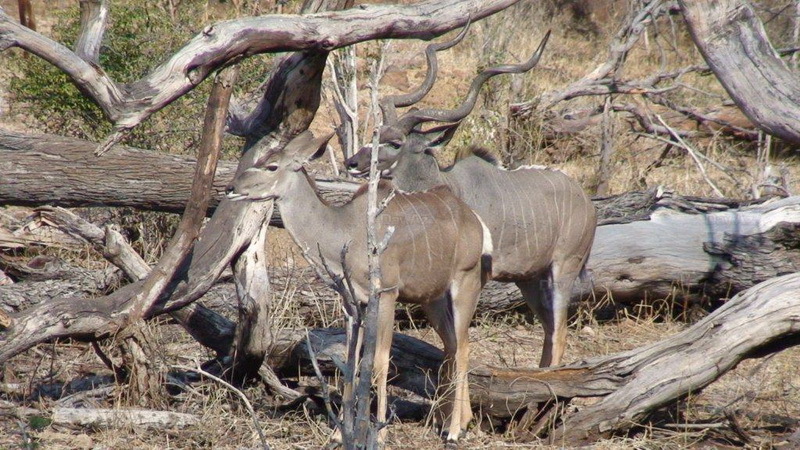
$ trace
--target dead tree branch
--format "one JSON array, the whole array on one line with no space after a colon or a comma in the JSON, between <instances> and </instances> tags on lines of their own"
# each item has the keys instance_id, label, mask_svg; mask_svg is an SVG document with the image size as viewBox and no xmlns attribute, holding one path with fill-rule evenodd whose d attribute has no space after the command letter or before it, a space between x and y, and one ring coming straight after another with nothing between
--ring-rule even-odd
<instances>
[{"instance_id":1,"label":"dead tree branch","mask_svg":"<svg viewBox=\"0 0 800 450\"><path fill-rule=\"evenodd\" d=\"M736 104L752 122L769 134L793 143L800 143L800 123L794 119L800 115L800 85L797 74L790 70L771 45L761 22L750 4L742 0L726 0L715 2L688 0L678 0L693 40L709 66Z\"/></svg>"},{"instance_id":2,"label":"dead tree branch","mask_svg":"<svg viewBox=\"0 0 800 450\"><path fill-rule=\"evenodd\" d=\"M581 79L563 90L544 93L535 100L511 105L512 114L524 117L528 116L535 110L549 110L557 103L583 95L605 95L614 93L615 83L609 83L608 79L617 80L618 72L624 63L630 50L636 43L649 22L668 10L669 6L667 1L654 0L648 2L641 8L630 13L609 46L609 58ZM641 87L627 87L621 86L621 92L640 93Z\"/></svg>"},{"instance_id":3,"label":"dead tree branch","mask_svg":"<svg viewBox=\"0 0 800 450\"><path fill-rule=\"evenodd\" d=\"M701 321L677 334L659 342L618 354L595 358L556 368L544 369L498 368L477 365L470 372L471 401L485 414L502 419L514 417L534 404L554 400L563 404L576 397L600 398L598 402L576 409L559 409L552 428L541 429L552 444L570 447L588 443L610 435L623 433L645 422L653 412L707 386L745 359L762 357L798 344L800 340L800 275L793 273L766 281L741 293ZM392 383L423 396L433 396L432 385L443 356L434 346L397 333L392 348ZM279 341L270 363L283 374L312 372L304 332L287 333ZM328 376L334 373L336 360L342 358L344 333L336 330L313 330L309 338L321 371Z\"/></svg>"},{"instance_id":4,"label":"dead tree branch","mask_svg":"<svg viewBox=\"0 0 800 450\"><path fill-rule=\"evenodd\" d=\"M430 0L408 6L388 5L365 5L345 11L302 15L263 16L217 23L206 27L165 62L141 79L123 84L115 81L101 68L80 57L61 44L22 26L0 9L0 49L19 47L44 59L67 74L78 87L101 108L106 116L114 125L114 131L98 149L101 153L121 139L127 131L193 88L216 70L242 58L262 53L288 51L328 51L363 41L382 38L409 38L430 39L464 24L468 17L476 20L498 12L519 0Z\"/></svg>"}]
</instances>

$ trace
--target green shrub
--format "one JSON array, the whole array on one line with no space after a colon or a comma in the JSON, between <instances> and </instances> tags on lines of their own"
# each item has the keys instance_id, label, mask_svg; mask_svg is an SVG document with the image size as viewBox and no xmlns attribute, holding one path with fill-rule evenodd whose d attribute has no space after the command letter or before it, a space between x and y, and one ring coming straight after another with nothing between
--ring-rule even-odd
<instances>
[{"instance_id":1,"label":"green shrub","mask_svg":"<svg viewBox=\"0 0 800 450\"><path fill-rule=\"evenodd\" d=\"M100 64L109 76L118 83L130 82L141 78L163 62L196 34L209 18L202 16L204 2L200 1L183 2L175 23L169 15L147 3L139 2L116 2L111 5L110 18L100 54ZM26 112L26 120L32 120L31 127L47 132L97 141L104 139L111 130L111 125L97 105L82 94L65 74L47 62L35 57L13 59L15 77L10 82L15 109ZM210 89L210 83L202 83L199 87L171 104L134 129L125 141L127 145L174 153L192 152L199 141L206 98ZM78 7L56 12L55 22L50 35L55 40L72 49L77 38L80 24ZM239 143L231 142L226 152L235 152Z\"/></svg>"}]
</instances>

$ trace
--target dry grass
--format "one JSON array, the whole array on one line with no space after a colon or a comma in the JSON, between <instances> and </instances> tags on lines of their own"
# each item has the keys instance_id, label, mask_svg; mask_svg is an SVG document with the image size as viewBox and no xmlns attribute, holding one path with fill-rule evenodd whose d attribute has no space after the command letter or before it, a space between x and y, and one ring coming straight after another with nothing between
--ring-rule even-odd
<instances>
[{"instance_id":1,"label":"dry grass","mask_svg":"<svg viewBox=\"0 0 800 450\"><path fill-rule=\"evenodd\" d=\"M240 448L260 445L242 400L212 381L196 382L150 406L199 415L202 425L181 430L153 431L130 426L101 430L59 428L48 424L49 413L70 394L37 395L46 388L110 373L87 344L72 342L38 345L1 368L0 384L7 393L0 393L0 448ZM472 143L494 147L505 139L506 103L564 87L604 61L610 38L625 11L618 2L595 21L581 22L547 11L519 10L476 25L465 43L440 55L441 71L438 85L420 106L455 107L477 67L486 62L522 60L536 45L546 26L555 30L541 65L524 79L519 99L509 99L509 80L490 82L475 113L464 122L451 147ZM725 412L736 418L752 446L768 447L779 444L787 429L797 428L800 411L800 349L794 348L764 359L746 361L709 387L669 407L630 436L606 440L593 445L596 449L709 447L735 445L744 439L731 431ZM615 320L598 322L588 305L579 310L571 329L567 353L570 360L615 353L658 341L681 330L687 324L674 320L669 302L654 302L619 313ZM662 152L664 144L631 132L627 120L616 117L611 193L660 184L682 194L713 195L694 163L682 150L673 149L660 166L644 175L644 171ZM276 229L269 237L275 307L273 327L341 326L341 313L318 302L316 311L298 310L296 299L330 296L307 281L315 276L285 231ZM542 341L541 328L518 315L499 318L480 318L470 331L473 363L506 367L536 366ZM255 407L261 427L273 449L319 448L327 444L330 428L320 410L302 409L282 413L260 386L249 386L244 392ZM594 181L601 136L597 129L545 144L535 124L523 131L528 138L525 163L555 165L581 181L588 190ZM727 196L749 196L750 186L761 176L753 145L734 142L719 135L691 141L694 148L728 168L734 177L709 167L709 175ZM631 55L624 77L641 78L659 69L662 53L672 68L701 61L678 23L661 23L659 38L652 34L649 46L639 45ZM150 344L164 372L174 365L191 365L212 357L175 325L151 326ZM401 41L392 44L384 94L410 89L424 78L423 42ZM389 444L396 448L438 448L442 442L430 427L411 421L389 427ZM139 250L154 263L170 233L166 218L137 217L131 226L140 230ZM527 448L544 446L537 442L524 442L512 433L491 433L476 425L464 440L464 448ZM680 102L700 106L719 104L722 89L712 77L688 76L684 81L698 90L681 90ZM130 407L136 403L124 399L125 385L118 385L105 394L83 400L87 407ZM105 264L92 252L59 250L60 256L90 264ZM795 156L775 156L772 163L785 166L795 181L800 168ZM439 346L438 339L432 329L412 326L404 332ZM335 112L323 105L313 127L317 130L327 129ZM513 35L497 32L512 18L525 21L525 32ZM580 98L562 106L575 109L598 104L597 98ZM3 82L7 74L0 63L0 109L6 108ZM724 425L705 429L680 426L706 422ZM6 11L16 11L15 1L0 0ZM362 54L374 53L375 44L360 46ZM58 1L49 7L75 7L72 2ZM103 349L116 359L114 346L106 342ZM585 29L592 23L599 25L595 35ZM15 130L28 130L23 123L14 122ZM314 385L317 380L301 378L300 383ZM680 51L661 51L674 43ZM44 2L33 1L40 12ZM442 154L443 163L452 155Z\"/></svg>"},{"instance_id":2,"label":"dry grass","mask_svg":"<svg viewBox=\"0 0 800 450\"><path fill-rule=\"evenodd\" d=\"M724 411L730 411L755 445L775 445L782 439L780 428L795 425L800 408L800 377L794 369L800 361L800 350L792 349L763 360L746 361L706 389L668 408L656 424L643 424L638 433L629 438L617 438L599 442L593 448L612 449L637 447L654 448L683 448L688 445L715 446L736 437L724 429L714 428L714 424L727 424ZM257 446L259 442L249 415L239 399L215 382L192 383L188 389L167 399L168 403L148 406L198 415L202 425L180 430L153 431L131 426L122 426L104 430L72 429L50 426L35 430L36 419L22 411L5 408L12 403L0 403L4 415L0 416L0 446L14 447L22 443L21 429L42 448L93 448L98 446L116 448L236 448ZM92 374L109 374L86 345L62 344L42 345L15 359L13 366L6 369L4 383L11 383L14 376L23 383L26 396L39 386L80 379ZM680 330L684 324L647 319L625 318L621 320L571 329L568 353L570 360L620 352L659 340ZM473 363L509 367L535 366L542 338L539 326L518 322L483 320L470 330ZM327 443L330 428L321 412L304 409L277 413L275 404L258 385L244 390L256 411L261 428L273 449L319 448ZM153 338L161 359L181 365L190 365L210 357L174 325L163 325L154 330ZM431 428L414 421L391 424L388 442L395 448L437 448L441 441ZM492 433L476 425L463 440L464 448L523 448L540 447L544 444L521 440L512 433ZM107 395L85 401L87 407L136 407L121 399L126 387L120 384ZM62 403L50 397L13 403L17 407L32 408L39 417L47 418L50 410ZM438 339L430 329L420 328L406 333L438 345ZM681 430L680 424L712 423L707 430L692 428ZM316 384L312 378L300 383ZM398 390L398 398L408 397Z\"/></svg>"}]
</instances>

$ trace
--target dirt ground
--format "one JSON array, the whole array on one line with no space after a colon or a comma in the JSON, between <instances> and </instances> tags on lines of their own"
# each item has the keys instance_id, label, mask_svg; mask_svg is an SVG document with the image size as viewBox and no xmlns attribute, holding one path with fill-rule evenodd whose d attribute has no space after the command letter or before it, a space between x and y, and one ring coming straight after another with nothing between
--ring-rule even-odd
<instances>
[{"instance_id":1,"label":"dirt ground","mask_svg":"<svg viewBox=\"0 0 800 450\"><path fill-rule=\"evenodd\" d=\"M113 374L101 363L88 344L65 342L41 345L16 358L4 369L0 407L0 448L250 448L260 445L252 420L241 400L223 386L210 381L193 383L184 390L146 407L190 414L199 418L199 424L178 429L156 430L121 423L100 429L51 425L52 412L63 407L127 408L140 406L125 397L125 385L113 385ZM800 363L800 349L794 348L764 359L748 360L703 390L669 407L651 421L639 425L631 436L599 441L592 448L719 448L747 446L763 448L795 446L787 440L800 423L800 376L795 369ZM685 324L630 316L604 324L582 319L571 326L567 356L570 361L622 351L656 341L679 331ZM307 406L290 410L280 409L280 401L266 395L260 386L251 386L244 391L256 412L256 421L273 449L320 448L328 444L331 430L321 409ZM473 364L503 367L535 367L542 339L540 326L526 323L520 316L502 320L481 320L470 331ZM188 366L207 360L211 355L190 340L176 325L152 326L151 342L163 367ZM395 422L389 427L389 444L394 448L439 448L441 440L422 416ZM511 431L494 432L485 420L475 424L463 440L463 448L540 448L545 444L520 438ZM439 345L434 333L426 328L404 330L408 334ZM423 410L426 402L396 388L393 392L395 401L417 401ZM106 382L95 389L78 390L77 384L99 383ZM304 386L318 383L314 378L302 378L294 381ZM102 346L112 357L116 353L108 342Z\"/></svg>"}]
</instances>

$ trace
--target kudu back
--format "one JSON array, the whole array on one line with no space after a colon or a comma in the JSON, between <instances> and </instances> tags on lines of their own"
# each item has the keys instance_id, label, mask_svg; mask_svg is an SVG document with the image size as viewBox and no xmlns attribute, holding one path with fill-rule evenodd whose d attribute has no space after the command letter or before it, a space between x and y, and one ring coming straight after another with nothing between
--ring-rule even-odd
<instances>
[{"instance_id":1,"label":"kudu back","mask_svg":"<svg viewBox=\"0 0 800 450\"><path fill-rule=\"evenodd\" d=\"M503 73L521 73L534 68L543 51L550 32L544 38L532 58L523 64L500 66L484 70L473 81L464 103L457 109L448 111L431 109L413 110L398 118L396 111L397 106L409 106L424 97L432 87L436 72L436 51L455 45L463 36L463 32L454 41L430 45L426 50L428 73L422 86L412 94L384 98L380 105L384 115L384 125L380 131L379 166L382 176L391 178L397 188L409 191L419 191L445 184L484 220L491 232L493 244L493 278L499 281L516 283L527 303L543 324L545 337L540 366L560 364L565 349L569 301L573 284L584 268L593 242L596 225L595 210L590 200L578 183L560 171L533 167L505 170L483 150L468 151L450 167L441 169L432 153L451 139L460 122L474 107L480 87L491 77ZM344 163L353 175L363 174L368 167L370 147L365 147ZM444 122L444 125L422 130L421 125L427 122Z\"/></svg>"},{"instance_id":2,"label":"kudu back","mask_svg":"<svg viewBox=\"0 0 800 450\"><path fill-rule=\"evenodd\" d=\"M472 417L466 380L468 364L468 327L474 313L480 291L488 276L488 262L491 256L491 237L478 216L446 187L441 186L417 193L395 192L387 182L379 184L379 202L392 195L377 218L377 236L380 241L391 229L393 233L379 259L381 269L378 335L374 367L378 388L378 421L384 421L386 412L386 384L396 301L419 304L443 341L446 360L440 387L443 399L437 415L449 440L456 440ZM363 187L349 203L338 207L327 204L319 197L312 179L306 173L302 165L323 153L328 139L315 139L310 132L305 132L288 144L284 150L269 152L251 168L238 175L228 190L228 197L234 200L274 200L282 215L284 226L312 263L321 264L320 257L338 275L349 274L357 301L366 302L369 297L369 279L367 231L367 196ZM343 268L341 254L346 245L347 249Z\"/></svg>"}]
</instances>

